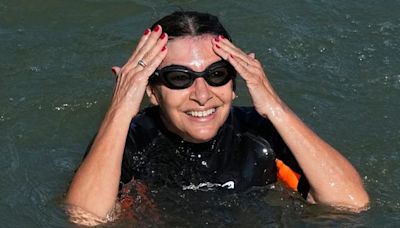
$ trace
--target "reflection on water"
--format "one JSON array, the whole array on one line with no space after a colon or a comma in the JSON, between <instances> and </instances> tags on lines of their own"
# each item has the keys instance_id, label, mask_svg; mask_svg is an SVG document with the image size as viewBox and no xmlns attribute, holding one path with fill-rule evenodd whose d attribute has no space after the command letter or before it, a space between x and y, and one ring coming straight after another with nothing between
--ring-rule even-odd
<instances>
[{"instance_id":1,"label":"reflection on water","mask_svg":"<svg viewBox=\"0 0 400 228\"><path fill-rule=\"evenodd\" d=\"M236 43L250 52L255 52L266 68L272 83L284 100L314 129L325 139L345 154L361 173L372 200L370 210L358 215L351 215L320 206L305 204L278 186L274 189L256 189L240 194L225 194L217 191L199 192L165 189L149 189L160 216L160 222L166 226L190 227L211 225L216 226L230 225L243 227L266 226L395 226L400 224L399 197L400 124L398 120L400 87L400 38L399 1L317 1L313 0L295 1L223 1L195 0L149 1L139 0L129 1L83 0L73 1L20 0L0 2L0 170L0 215L2 227L66 227L70 225L60 205L65 191L90 139L94 135L108 105L115 79L110 70L111 66L122 64L129 55L138 37L153 20L179 7L207 11L218 15L231 32ZM243 83L239 80L237 105L247 105L250 101ZM140 222L152 224L151 218L144 213ZM122 220L116 226L129 225L132 221Z\"/></svg>"}]
</instances>

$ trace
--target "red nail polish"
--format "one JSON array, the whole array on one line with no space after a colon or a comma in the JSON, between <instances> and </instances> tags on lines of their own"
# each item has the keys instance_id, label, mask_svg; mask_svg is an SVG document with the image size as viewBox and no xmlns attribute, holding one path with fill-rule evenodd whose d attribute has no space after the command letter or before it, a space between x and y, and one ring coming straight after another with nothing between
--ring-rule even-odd
<instances>
[{"instance_id":1,"label":"red nail polish","mask_svg":"<svg viewBox=\"0 0 400 228\"><path fill-rule=\"evenodd\" d=\"M160 37L160 39L164 39L166 35L166 33L162 33Z\"/></svg>"},{"instance_id":2,"label":"red nail polish","mask_svg":"<svg viewBox=\"0 0 400 228\"><path fill-rule=\"evenodd\" d=\"M144 33L144 35L148 35L149 34L151 30L148 28L147 28Z\"/></svg>"},{"instance_id":3,"label":"red nail polish","mask_svg":"<svg viewBox=\"0 0 400 228\"><path fill-rule=\"evenodd\" d=\"M162 52L166 50L166 46L164 46L161 50Z\"/></svg>"},{"instance_id":4,"label":"red nail polish","mask_svg":"<svg viewBox=\"0 0 400 228\"><path fill-rule=\"evenodd\" d=\"M226 38L222 35L220 35L221 40L222 39L224 39Z\"/></svg>"},{"instance_id":5,"label":"red nail polish","mask_svg":"<svg viewBox=\"0 0 400 228\"><path fill-rule=\"evenodd\" d=\"M113 68L111 69L114 74L116 74L116 70Z\"/></svg>"},{"instance_id":6,"label":"red nail polish","mask_svg":"<svg viewBox=\"0 0 400 228\"><path fill-rule=\"evenodd\" d=\"M220 41L218 37L216 37L215 40L217 42L219 42Z\"/></svg>"},{"instance_id":7,"label":"red nail polish","mask_svg":"<svg viewBox=\"0 0 400 228\"><path fill-rule=\"evenodd\" d=\"M219 49L221 47L217 44L216 43L216 47Z\"/></svg>"},{"instance_id":8,"label":"red nail polish","mask_svg":"<svg viewBox=\"0 0 400 228\"><path fill-rule=\"evenodd\" d=\"M154 29L155 32L158 32L159 31L161 26L160 25L156 25L156 27Z\"/></svg>"}]
</instances>

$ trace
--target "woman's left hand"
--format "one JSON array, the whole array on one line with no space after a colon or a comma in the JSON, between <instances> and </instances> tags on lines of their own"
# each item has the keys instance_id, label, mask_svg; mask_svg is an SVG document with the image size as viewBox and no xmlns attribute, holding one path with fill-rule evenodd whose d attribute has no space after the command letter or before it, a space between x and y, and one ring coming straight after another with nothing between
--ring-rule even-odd
<instances>
[{"instance_id":1,"label":"woman's left hand","mask_svg":"<svg viewBox=\"0 0 400 228\"><path fill-rule=\"evenodd\" d=\"M270 115L274 115L275 106L283 105L279 97L270 84L265 73L262 65L255 57L254 53L247 54L237 47L227 39L222 36L218 36L212 40L213 44L213 48L216 53L224 59L230 62L245 81L249 91L254 107L261 116L268 118Z\"/></svg>"}]
</instances>

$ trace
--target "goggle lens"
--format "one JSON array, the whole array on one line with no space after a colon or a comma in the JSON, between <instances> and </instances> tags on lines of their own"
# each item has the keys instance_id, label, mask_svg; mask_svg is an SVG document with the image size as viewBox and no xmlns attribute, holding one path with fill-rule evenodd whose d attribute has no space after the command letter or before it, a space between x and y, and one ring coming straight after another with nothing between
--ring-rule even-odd
<instances>
[{"instance_id":1,"label":"goggle lens","mask_svg":"<svg viewBox=\"0 0 400 228\"><path fill-rule=\"evenodd\" d=\"M190 87L193 83L195 79L199 77L203 77L210 86L218 87L227 84L230 80L235 78L236 72L232 66L227 61L222 60L212 64L203 72L196 72L192 70L182 66L172 65L156 71L150 78L150 83L161 82L166 86L171 89L184 89Z\"/></svg>"}]
</instances>

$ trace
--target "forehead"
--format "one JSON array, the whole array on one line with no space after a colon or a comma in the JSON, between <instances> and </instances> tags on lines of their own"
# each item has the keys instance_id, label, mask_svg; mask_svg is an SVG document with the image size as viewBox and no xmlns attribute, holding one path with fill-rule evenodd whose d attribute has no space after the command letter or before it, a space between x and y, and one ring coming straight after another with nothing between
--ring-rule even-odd
<instances>
[{"instance_id":1,"label":"forehead","mask_svg":"<svg viewBox=\"0 0 400 228\"><path fill-rule=\"evenodd\" d=\"M196 71L202 71L208 67L211 64L222 59L212 50L212 39L216 37L212 35L204 35L200 36L189 36L177 38L171 40L167 42L168 52L166 57L163 61L160 66L161 68L170 65L182 65L192 69Z\"/></svg>"}]
</instances>

